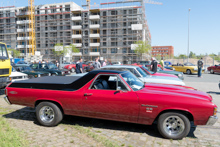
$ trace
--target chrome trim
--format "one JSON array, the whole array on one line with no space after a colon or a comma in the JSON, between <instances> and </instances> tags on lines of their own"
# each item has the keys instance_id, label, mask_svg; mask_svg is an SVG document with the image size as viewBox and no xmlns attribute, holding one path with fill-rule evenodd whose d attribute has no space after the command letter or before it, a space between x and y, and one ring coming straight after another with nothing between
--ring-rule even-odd
<instances>
[{"instance_id":1,"label":"chrome trim","mask_svg":"<svg viewBox=\"0 0 220 147\"><path fill-rule=\"evenodd\" d=\"M152 107L157 108L159 106L149 105L141 104L142 107Z\"/></svg>"},{"instance_id":2,"label":"chrome trim","mask_svg":"<svg viewBox=\"0 0 220 147\"><path fill-rule=\"evenodd\" d=\"M207 125L211 126L215 124L217 122L218 118L217 116L210 116L206 124Z\"/></svg>"},{"instance_id":3,"label":"chrome trim","mask_svg":"<svg viewBox=\"0 0 220 147\"><path fill-rule=\"evenodd\" d=\"M4 99L9 105L11 105L10 101L9 101L7 96L5 96Z\"/></svg>"}]
</instances>

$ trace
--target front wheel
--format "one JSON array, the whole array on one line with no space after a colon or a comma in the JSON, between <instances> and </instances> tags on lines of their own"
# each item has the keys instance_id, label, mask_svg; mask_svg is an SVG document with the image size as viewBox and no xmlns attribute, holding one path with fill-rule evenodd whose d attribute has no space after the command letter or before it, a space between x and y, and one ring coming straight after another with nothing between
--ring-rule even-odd
<instances>
[{"instance_id":1,"label":"front wheel","mask_svg":"<svg viewBox=\"0 0 220 147\"><path fill-rule=\"evenodd\" d=\"M36 116L38 121L41 125L50 127L55 126L63 119L63 114L60 109L56 104L49 102L41 102L41 103L37 105L36 110Z\"/></svg>"},{"instance_id":2,"label":"front wheel","mask_svg":"<svg viewBox=\"0 0 220 147\"><path fill-rule=\"evenodd\" d=\"M212 68L210 71L211 74L214 74L214 72Z\"/></svg>"},{"instance_id":3,"label":"front wheel","mask_svg":"<svg viewBox=\"0 0 220 147\"><path fill-rule=\"evenodd\" d=\"M191 128L189 119L184 115L180 113L170 112L166 113L165 113L159 116L158 121L158 122L157 126L160 133L163 137L170 139L182 139L182 138L187 136Z\"/></svg>"},{"instance_id":4,"label":"front wheel","mask_svg":"<svg viewBox=\"0 0 220 147\"><path fill-rule=\"evenodd\" d=\"M189 69L187 69L186 74L190 75L191 74L191 70Z\"/></svg>"},{"instance_id":5,"label":"front wheel","mask_svg":"<svg viewBox=\"0 0 220 147\"><path fill-rule=\"evenodd\" d=\"M75 71L74 67L73 69L72 67L71 72L74 73Z\"/></svg>"}]
</instances>

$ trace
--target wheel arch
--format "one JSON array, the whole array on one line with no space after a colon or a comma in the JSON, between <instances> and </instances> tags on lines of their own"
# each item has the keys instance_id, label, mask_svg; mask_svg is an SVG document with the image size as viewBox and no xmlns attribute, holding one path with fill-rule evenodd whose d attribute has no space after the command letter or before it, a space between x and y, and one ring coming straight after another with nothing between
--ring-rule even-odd
<instances>
[{"instance_id":1,"label":"wheel arch","mask_svg":"<svg viewBox=\"0 0 220 147\"><path fill-rule=\"evenodd\" d=\"M38 104L40 104L42 102L50 102L58 106L63 114L64 114L64 111L62 106L61 103L58 102L53 100L44 99L40 99L36 101L34 105L35 107L36 108Z\"/></svg>"},{"instance_id":2,"label":"wheel arch","mask_svg":"<svg viewBox=\"0 0 220 147\"><path fill-rule=\"evenodd\" d=\"M157 116L154 121L154 122L158 120L159 116L165 113L170 112L174 112L182 114L186 116L189 120L189 121L193 121L194 123L194 118L192 114L191 112L190 114L190 112L186 110L176 109L164 109L166 110L162 110Z\"/></svg>"}]
</instances>

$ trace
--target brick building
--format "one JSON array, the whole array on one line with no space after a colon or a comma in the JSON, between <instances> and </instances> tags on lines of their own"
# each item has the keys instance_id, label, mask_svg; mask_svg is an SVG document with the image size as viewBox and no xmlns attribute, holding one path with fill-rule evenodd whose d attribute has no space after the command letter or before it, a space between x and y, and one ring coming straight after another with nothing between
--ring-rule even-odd
<instances>
[{"instance_id":1,"label":"brick building","mask_svg":"<svg viewBox=\"0 0 220 147\"><path fill-rule=\"evenodd\" d=\"M152 46L152 50L151 53L153 57L156 57L161 56L161 59L168 58L170 58L174 56L174 47L172 46Z\"/></svg>"}]
</instances>

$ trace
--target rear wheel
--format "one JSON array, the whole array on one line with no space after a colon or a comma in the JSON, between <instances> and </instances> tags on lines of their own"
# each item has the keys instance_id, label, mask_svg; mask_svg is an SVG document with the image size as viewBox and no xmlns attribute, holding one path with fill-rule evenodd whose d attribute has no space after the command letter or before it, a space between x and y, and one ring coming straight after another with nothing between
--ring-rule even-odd
<instances>
[{"instance_id":1,"label":"rear wheel","mask_svg":"<svg viewBox=\"0 0 220 147\"><path fill-rule=\"evenodd\" d=\"M75 71L74 67L73 69L72 67L71 72L74 73Z\"/></svg>"},{"instance_id":2,"label":"rear wheel","mask_svg":"<svg viewBox=\"0 0 220 147\"><path fill-rule=\"evenodd\" d=\"M186 136L187 136L190 130L190 122L188 118L184 115L180 113L172 112L167 112L169 113L165 113L159 116L158 121L158 122L157 126L160 133L163 137L170 139L181 139Z\"/></svg>"},{"instance_id":3,"label":"rear wheel","mask_svg":"<svg viewBox=\"0 0 220 147\"><path fill-rule=\"evenodd\" d=\"M57 125L63 118L63 115L60 109L56 104L49 102L41 102L41 103L37 105L36 110L36 116L38 121L41 125L50 127L53 126Z\"/></svg>"},{"instance_id":4,"label":"rear wheel","mask_svg":"<svg viewBox=\"0 0 220 147\"><path fill-rule=\"evenodd\" d=\"M191 70L189 69L187 69L186 72L186 74L190 75L191 74Z\"/></svg>"},{"instance_id":5,"label":"rear wheel","mask_svg":"<svg viewBox=\"0 0 220 147\"><path fill-rule=\"evenodd\" d=\"M214 74L214 72L212 68L210 71L211 74Z\"/></svg>"}]
</instances>

